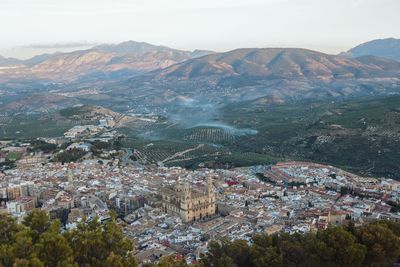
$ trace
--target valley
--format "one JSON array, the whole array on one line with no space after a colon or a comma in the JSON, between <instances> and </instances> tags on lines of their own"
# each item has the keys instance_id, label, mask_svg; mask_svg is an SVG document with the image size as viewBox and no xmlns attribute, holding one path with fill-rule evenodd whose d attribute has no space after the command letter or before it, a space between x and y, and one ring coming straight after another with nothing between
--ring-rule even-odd
<instances>
[{"instance_id":1,"label":"valley","mask_svg":"<svg viewBox=\"0 0 400 267\"><path fill-rule=\"evenodd\" d=\"M263 99L259 99L227 105L201 116L202 109L188 108L170 117L158 116L128 115L132 118L115 126L116 131L124 136L122 144L128 148L135 149L137 158L146 163L161 164L169 166L180 166L194 169L205 166L210 167L235 167L274 163L280 160L305 160L330 164L367 176L380 176L398 179L400 154L400 96L390 96L337 101L322 101L317 104L307 100L291 103L265 105ZM3 121L0 132L0 138L20 138L55 137L62 136L64 132L75 125L88 124L97 124L96 119L92 121L74 116L74 119L64 117L60 114L68 114L68 109L48 115L15 116L11 121ZM102 114L110 114L111 110L105 113L103 108ZM196 116L200 117L204 121L197 120ZM35 127L40 122L41 128Z\"/></svg>"},{"instance_id":2,"label":"valley","mask_svg":"<svg viewBox=\"0 0 400 267\"><path fill-rule=\"evenodd\" d=\"M98 117L88 121L86 117L93 110L98 110L104 116L119 118L113 128L120 135L123 146L134 151L133 157L145 163L184 167L194 169L203 167L226 168L264 164L271 164L284 160L305 160L331 164L367 176L380 176L400 179L398 166L399 154L400 62L388 57L379 57L362 54L356 58L350 53L343 55L330 55L305 49L281 48L241 49L220 53L199 50L191 52L131 41L115 45L101 45L87 50L44 56L28 62L4 61L2 66L21 64L20 68L2 68L0 88L0 139L57 138L76 125L98 125ZM72 117L66 116L71 110L78 113Z\"/></svg>"}]
</instances>

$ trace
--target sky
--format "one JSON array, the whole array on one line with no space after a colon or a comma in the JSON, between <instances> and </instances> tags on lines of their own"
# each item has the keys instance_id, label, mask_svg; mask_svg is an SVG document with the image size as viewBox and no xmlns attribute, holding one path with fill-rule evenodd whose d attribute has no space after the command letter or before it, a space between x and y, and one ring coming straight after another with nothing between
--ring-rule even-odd
<instances>
[{"instance_id":1,"label":"sky","mask_svg":"<svg viewBox=\"0 0 400 267\"><path fill-rule=\"evenodd\" d=\"M241 47L302 47L333 54L341 52L361 43L374 39L391 37L400 38L400 0L0 0L0 55L10 57L25 58L45 52L68 51L87 48L100 43L116 43L129 40L142 41L186 50L203 49L218 51L226 51Z\"/></svg>"}]
</instances>

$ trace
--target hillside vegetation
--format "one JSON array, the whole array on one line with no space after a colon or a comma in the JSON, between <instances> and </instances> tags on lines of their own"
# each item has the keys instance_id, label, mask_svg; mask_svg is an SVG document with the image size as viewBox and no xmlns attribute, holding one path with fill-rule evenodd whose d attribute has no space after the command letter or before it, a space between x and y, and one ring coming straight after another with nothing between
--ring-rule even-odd
<instances>
[{"instance_id":1,"label":"hillside vegetation","mask_svg":"<svg viewBox=\"0 0 400 267\"><path fill-rule=\"evenodd\" d=\"M323 266L355 267L360 266L391 266L400 260L400 224L387 221L382 221L356 227L351 223L346 227L333 227L313 233L288 235L282 233L269 236L263 234L254 236L250 243L243 240L237 240L233 242L222 240L210 242L208 251L195 266L208 267L234 266L241 267L296 266L312 267ZM95 220L79 222L76 229L68 230L62 230L59 221L50 221L47 212L37 210L29 213L20 225L12 218L7 215L0 215L0 266L11 267L31 266L36 267L73 266L101 266L114 267L137 266L138 264L134 256L135 251L132 242L127 239L113 217L111 221L101 224ZM183 267L188 266L186 262L172 255L161 259L159 263L148 263L142 265L149 267Z\"/></svg>"},{"instance_id":2,"label":"hillside vegetation","mask_svg":"<svg viewBox=\"0 0 400 267\"><path fill-rule=\"evenodd\" d=\"M21 224L16 223L16 221L7 215L0 215L0 266L10 267L23 266L41 267L42 266L50 267L61 266L116 266L120 267L127 266L137 266L135 259L132 254L133 248L132 242L125 238L121 228L116 223L115 219L101 225L95 220L89 221L85 220L77 225L76 229L63 231L59 221L50 221L47 212L37 210L27 215Z\"/></svg>"},{"instance_id":3,"label":"hillside vegetation","mask_svg":"<svg viewBox=\"0 0 400 267\"><path fill-rule=\"evenodd\" d=\"M265 105L262 99L241 104L228 106L225 110L223 118L228 122L240 128L252 127L258 130L258 135L244 136L234 145L240 150L271 154L287 158L308 160L328 163L366 175L377 176L384 176L399 179L400 167L398 163L400 159L400 96L389 96L339 102L322 101L317 103L310 101L305 101L297 103L276 105Z\"/></svg>"}]
</instances>

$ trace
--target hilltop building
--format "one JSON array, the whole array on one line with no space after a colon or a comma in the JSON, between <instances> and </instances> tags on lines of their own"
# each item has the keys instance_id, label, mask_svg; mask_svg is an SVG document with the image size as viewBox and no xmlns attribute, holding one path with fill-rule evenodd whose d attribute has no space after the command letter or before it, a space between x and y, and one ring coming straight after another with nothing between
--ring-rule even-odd
<instances>
[{"instance_id":1,"label":"hilltop building","mask_svg":"<svg viewBox=\"0 0 400 267\"><path fill-rule=\"evenodd\" d=\"M215 214L216 210L216 198L211 177L207 179L207 184L203 191L194 190L187 182L183 184L178 184L171 188L166 188L162 191L163 209L167 213L178 216L185 222L190 222L206 218Z\"/></svg>"}]
</instances>

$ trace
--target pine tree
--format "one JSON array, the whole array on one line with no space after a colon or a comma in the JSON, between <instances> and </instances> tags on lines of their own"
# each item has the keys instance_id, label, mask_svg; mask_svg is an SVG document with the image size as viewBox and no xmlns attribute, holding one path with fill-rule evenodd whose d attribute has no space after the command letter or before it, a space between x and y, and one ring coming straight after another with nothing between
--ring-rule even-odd
<instances>
[{"instance_id":1,"label":"pine tree","mask_svg":"<svg viewBox=\"0 0 400 267\"><path fill-rule=\"evenodd\" d=\"M35 245L35 251L39 259L43 262L46 267L55 267L74 266L73 256L73 252L69 244L65 238L60 232L60 221L54 221L48 230L42 233L38 241Z\"/></svg>"},{"instance_id":2,"label":"pine tree","mask_svg":"<svg viewBox=\"0 0 400 267\"><path fill-rule=\"evenodd\" d=\"M23 221L23 225L24 225L30 229L33 241L34 242L35 242L39 239L40 235L50 228L51 222L50 224L50 219L48 213L42 210L36 209L26 215Z\"/></svg>"}]
</instances>

